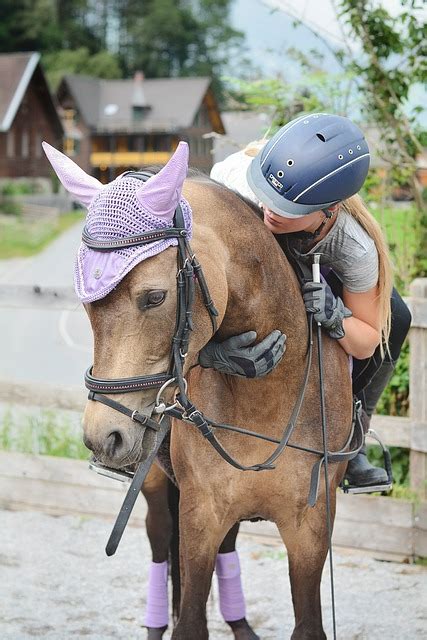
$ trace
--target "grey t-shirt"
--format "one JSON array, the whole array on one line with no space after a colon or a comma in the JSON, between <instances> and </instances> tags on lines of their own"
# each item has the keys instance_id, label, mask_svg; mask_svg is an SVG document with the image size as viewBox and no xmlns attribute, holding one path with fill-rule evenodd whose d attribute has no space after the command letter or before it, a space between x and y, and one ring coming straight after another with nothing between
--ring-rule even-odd
<instances>
[{"instance_id":1,"label":"grey t-shirt","mask_svg":"<svg viewBox=\"0 0 427 640\"><path fill-rule=\"evenodd\" d=\"M374 287L378 281L378 254L374 241L354 218L342 209L329 233L307 252L303 251L300 244L299 251L296 251L298 243L291 242L299 259L308 264L312 263L311 256L315 253L321 253L321 265L330 267L338 277L346 289L351 292L364 292ZM292 239L292 233L288 237Z\"/></svg>"}]
</instances>

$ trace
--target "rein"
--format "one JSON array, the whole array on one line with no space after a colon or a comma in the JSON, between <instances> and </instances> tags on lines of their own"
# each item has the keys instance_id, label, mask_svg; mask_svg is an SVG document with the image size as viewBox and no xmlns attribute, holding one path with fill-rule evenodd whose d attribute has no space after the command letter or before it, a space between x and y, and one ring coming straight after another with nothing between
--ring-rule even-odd
<instances>
[{"instance_id":1,"label":"rein","mask_svg":"<svg viewBox=\"0 0 427 640\"><path fill-rule=\"evenodd\" d=\"M81 239L87 247L97 251L110 251L145 244L166 238L177 238L178 243L177 260L177 309L170 364L167 372L158 374L116 379L96 378L92 372L92 367L85 372L85 384L89 391L88 399L102 403L157 433L156 445L145 461L139 464L115 524L106 549L108 555L115 553L135 501L167 430L162 422L164 414L191 424L211 443L224 460L237 469L244 471L258 471L275 469L274 463L287 446L321 457L313 466L308 503L311 507L316 504L321 470L323 463L348 461L355 457L363 445L363 429L360 417L361 402L355 403L350 434L343 448L335 452L323 451L289 443L297 422L304 399L312 364L313 340L312 313L309 322L309 340L303 381L291 415L280 440L241 428L217 422L209 418L193 405L187 395L187 384L183 371L188 348L190 334L193 329L193 308L195 297L195 281L199 286L203 300L211 321L213 334L217 331L217 311L211 297L201 266L191 249L181 207L177 206L174 217L174 227L156 230L116 240L96 240L85 227ZM215 429L227 430L277 444L273 453L263 462L247 466L240 463L226 450L216 437ZM153 413L162 415L158 421L109 398L105 394L120 394L150 389L159 388ZM161 392L173 382L179 389L175 403L168 406L162 401ZM144 172L128 172L126 176L146 180L152 175ZM355 439L353 450L345 451Z\"/></svg>"}]
</instances>

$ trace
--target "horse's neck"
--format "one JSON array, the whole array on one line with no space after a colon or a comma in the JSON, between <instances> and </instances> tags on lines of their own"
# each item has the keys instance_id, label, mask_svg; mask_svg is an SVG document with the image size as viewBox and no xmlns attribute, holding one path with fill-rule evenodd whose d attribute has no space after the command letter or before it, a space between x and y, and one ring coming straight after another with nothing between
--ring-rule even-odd
<instances>
[{"instance_id":1,"label":"horse's neck","mask_svg":"<svg viewBox=\"0 0 427 640\"><path fill-rule=\"evenodd\" d=\"M228 328L256 329L259 334L263 335L274 329L279 328L290 336L294 334L304 338L306 327L306 317L299 287L296 277L289 263L273 237L266 238L261 234L255 234L250 245L231 258L231 266L228 270L227 277L229 289L229 302L222 326L228 332ZM243 244L248 239L242 238Z\"/></svg>"},{"instance_id":2,"label":"horse's neck","mask_svg":"<svg viewBox=\"0 0 427 640\"><path fill-rule=\"evenodd\" d=\"M297 279L286 257L273 236L247 205L231 193L230 211L219 211L217 215L209 218L216 237L216 244L223 244L229 258L225 266L228 289L228 299L226 311L219 332L219 337L223 338L249 330L256 330L260 337L277 328L287 333L289 339L298 338L297 343L305 349L306 323L306 315Z\"/></svg>"}]
</instances>

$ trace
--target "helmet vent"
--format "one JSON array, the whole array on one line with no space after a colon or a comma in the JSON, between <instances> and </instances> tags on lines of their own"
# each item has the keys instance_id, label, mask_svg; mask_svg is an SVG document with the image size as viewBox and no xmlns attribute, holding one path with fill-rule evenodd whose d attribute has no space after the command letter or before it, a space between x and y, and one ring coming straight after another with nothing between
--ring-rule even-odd
<instances>
[{"instance_id":1,"label":"helmet vent","mask_svg":"<svg viewBox=\"0 0 427 640\"><path fill-rule=\"evenodd\" d=\"M326 142L326 139L324 135L320 133L317 133L316 135L322 142Z\"/></svg>"}]
</instances>

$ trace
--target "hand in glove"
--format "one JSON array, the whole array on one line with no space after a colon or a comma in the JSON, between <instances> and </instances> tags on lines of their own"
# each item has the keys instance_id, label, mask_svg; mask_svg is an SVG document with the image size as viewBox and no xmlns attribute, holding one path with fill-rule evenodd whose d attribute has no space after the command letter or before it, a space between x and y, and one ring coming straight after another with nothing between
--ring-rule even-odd
<instances>
[{"instance_id":1,"label":"hand in glove","mask_svg":"<svg viewBox=\"0 0 427 640\"><path fill-rule=\"evenodd\" d=\"M259 343L253 346L248 346L253 344L257 336L256 331L250 331L230 338L221 343L212 340L199 352L199 364L205 368L213 368L223 373L249 378L262 377L270 373L280 361L286 349L286 335L282 334L279 330L275 330Z\"/></svg>"},{"instance_id":2,"label":"hand in glove","mask_svg":"<svg viewBox=\"0 0 427 640\"><path fill-rule=\"evenodd\" d=\"M310 282L306 282L302 288L303 298L307 312L313 313L315 320L323 326L332 338L339 339L345 337L345 332L343 326L343 320L352 316L352 312L344 306L344 304L340 297L335 297L329 285L325 282L318 283Z\"/></svg>"}]
</instances>

